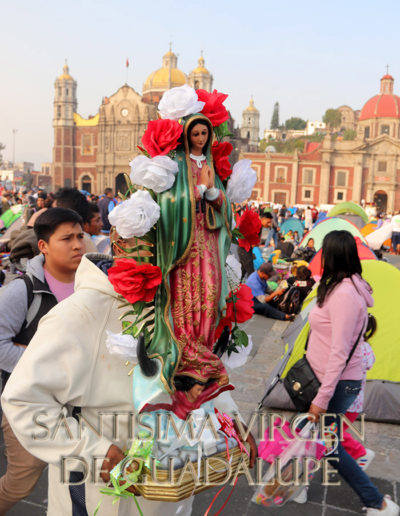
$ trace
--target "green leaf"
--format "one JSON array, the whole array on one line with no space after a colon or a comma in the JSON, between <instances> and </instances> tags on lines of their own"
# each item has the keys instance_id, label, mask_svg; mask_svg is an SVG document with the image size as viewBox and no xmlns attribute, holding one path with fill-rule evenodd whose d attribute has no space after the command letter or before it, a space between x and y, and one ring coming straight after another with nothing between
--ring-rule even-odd
<instances>
[{"instance_id":1,"label":"green leaf","mask_svg":"<svg viewBox=\"0 0 400 516\"><path fill-rule=\"evenodd\" d=\"M244 235L240 232L238 228L234 228L232 231L232 236L239 239L240 238L244 238Z\"/></svg>"},{"instance_id":2,"label":"green leaf","mask_svg":"<svg viewBox=\"0 0 400 516\"><path fill-rule=\"evenodd\" d=\"M133 307L133 309L136 314L141 314L146 305L147 304L143 301L138 301L132 305Z\"/></svg>"},{"instance_id":3,"label":"green leaf","mask_svg":"<svg viewBox=\"0 0 400 516\"><path fill-rule=\"evenodd\" d=\"M234 135L229 131L228 126L228 121L225 122L219 126L214 128L214 132L218 140L220 141L225 137L231 137Z\"/></svg>"},{"instance_id":4,"label":"green leaf","mask_svg":"<svg viewBox=\"0 0 400 516\"><path fill-rule=\"evenodd\" d=\"M246 333L238 327L236 325L232 331L231 337L232 339L229 345L227 350L228 354L229 357L231 353L235 352L239 352L238 348L243 347L247 347L248 343L248 337Z\"/></svg>"}]
</instances>

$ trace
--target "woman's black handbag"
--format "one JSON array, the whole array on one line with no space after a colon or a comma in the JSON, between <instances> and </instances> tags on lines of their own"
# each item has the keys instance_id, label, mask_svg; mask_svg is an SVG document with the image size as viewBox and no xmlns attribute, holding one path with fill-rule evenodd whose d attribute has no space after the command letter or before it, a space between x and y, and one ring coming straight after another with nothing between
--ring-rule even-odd
<instances>
[{"instance_id":1,"label":"woman's black handbag","mask_svg":"<svg viewBox=\"0 0 400 516\"><path fill-rule=\"evenodd\" d=\"M304 352L304 356L291 367L283 381L284 386L290 397L296 409L300 412L307 412L321 385L306 357L309 336L308 336ZM363 332L364 325L349 355L344 369L346 368L357 346Z\"/></svg>"},{"instance_id":2,"label":"woman's black handbag","mask_svg":"<svg viewBox=\"0 0 400 516\"><path fill-rule=\"evenodd\" d=\"M305 355L301 359L296 362L288 372L284 380L284 386L297 410L301 412L307 412L312 401L315 397L321 384L316 376L309 363Z\"/></svg>"}]
</instances>

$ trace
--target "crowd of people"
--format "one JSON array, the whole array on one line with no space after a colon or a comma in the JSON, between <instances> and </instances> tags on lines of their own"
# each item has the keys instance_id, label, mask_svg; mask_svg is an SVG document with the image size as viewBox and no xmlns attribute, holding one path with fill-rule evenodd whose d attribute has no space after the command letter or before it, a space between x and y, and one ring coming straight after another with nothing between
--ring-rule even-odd
<instances>
[{"instance_id":1,"label":"crowd of people","mask_svg":"<svg viewBox=\"0 0 400 516\"><path fill-rule=\"evenodd\" d=\"M90 350L105 345L97 335L97 325L105 332L115 328L120 316L116 306L117 296L105 275L112 263L111 252L109 215L120 201L108 187L100 197L84 194L73 188L62 188L53 194L34 190L2 193L2 213L6 212L14 203L24 205L24 223L4 246L2 255L9 255L11 272L20 272L0 294L0 364L3 390L18 362L26 360L25 350L34 337L37 352L29 357L34 363L3 398L8 414L25 420L26 427L31 429L30 412L21 413L16 400L23 390L32 407L40 398L40 407L50 414L65 404L94 406L108 396L113 410L129 411L131 400L128 394L115 405L116 396L131 389L129 377L121 379L117 369L97 359L101 351L94 357ZM373 362L373 353L364 335L367 328L367 308L373 304L371 289L364 280L354 238L347 231L333 231L325 237L322 249L324 270L318 286L317 302L309 317L311 329L307 357L321 385L309 409L310 417L314 422L326 411L332 414L330 422L337 423L339 414L347 412L356 417L362 410L362 398L366 371ZM255 314L292 322L315 282L306 266L316 253L313 239L306 236L320 214L315 206L293 212L284 206L278 208L265 203L258 206L251 204L235 206L237 216L247 209L258 212L261 225L259 244L247 251L239 246L238 255L242 269L242 279L251 290ZM49 458L66 451L62 435L56 435L44 454L43 443L14 433L7 416L3 413L2 426L7 458L7 471L0 479L0 516L33 490ZM339 473L352 487L368 510L367 515L399 515L398 506L380 492L364 471L374 454L347 437L347 444L340 443L337 452ZM111 469L124 458L121 449L89 433L85 435L89 452L106 457L102 466L102 479L108 483ZM292 216L304 222L303 246L299 252L300 237L297 231L280 232L281 225ZM142 507L149 503L149 513L177 514L180 510L177 504L156 503L143 500ZM79 505L83 491L72 485L62 495L75 499L74 511ZM118 391L105 395L102 379L107 373L111 392L118 382ZM71 502L52 498L49 503L60 510ZM291 265L283 274L279 269L278 256L283 257ZM83 476L73 471L69 480L79 483ZM74 431L74 414L66 414L67 422ZM79 445L71 444L67 453L78 453ZM53 391L44 392L42 386L48 379ZM190 514L192 499L181 513ZM53 336L51 348L46 343L49 334ZM194 382L201 392L204 384ZM357 350L348 357L353 345Z\"/></svg>"},{"instance_id":2,"label":"crowd of people","mask_svg":"<svg viewBox=\"0 0 400 516\"><path fill-rule=\"evenodd\" d=\"M0 250L7 259L5 263L9 263L12 272L19 270L24 271L26 261L39 253L37 242L33 229L35 222L39 216L51 207L62 207L72 209L81 216L83 227L86 252L99 252L109 254L110 250L109 231L111 227L108 218L108 213L121 201L118 197L114 196L110 188L106 188L102 196L86 195L74 188L64 187L52 194L40 189L35 190L25 190L21 189L17 192L11 192L4 190L2 194L2 213L8 211L11 207L21 205L23 225L14 231L10 231L10 238L2 240ZM3 271L3 279L0 284L5 280Z\"/></svg>"}]
</instances>

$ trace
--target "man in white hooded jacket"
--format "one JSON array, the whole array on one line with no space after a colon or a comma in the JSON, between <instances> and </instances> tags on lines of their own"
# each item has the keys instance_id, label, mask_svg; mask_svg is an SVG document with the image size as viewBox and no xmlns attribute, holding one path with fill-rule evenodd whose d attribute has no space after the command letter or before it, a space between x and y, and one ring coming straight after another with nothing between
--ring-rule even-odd
<instances>
[{"instance_id":1,"label":"man in white hooded jacket","mask_svg":"<svg viewBox=\"0 0 400 516\"><path fill-rule=\"evenodd\" d=\"M112 505L112 497L101 495L98 488L105 487L99 476L103 461L111 447L125 448L128 440L128 419L133 412L132 381L125 359L108 351L106 345L106 330L118 334L121 330L120 317L126 309L121 307L121 298L115 291L104 270L109 256L89 254L84 256L76 274L75 293L52 309L41 321L36 334L15 369L3 393L2 405L13 430L23 446L31 453L49 464L48 516L92 515L101 499L98 516L128 516L137 514L135 503L129 498ZM167 516L175 514L190 515L193 497L177 503L149 501L140 496L140 505L145 515L160 514ZM238 410L228 393L217 398L214 403L219 410L232 414ZM70 485L71 480L78 480L87 477L84 487L78 488ZM81 425L71 413L80 407ZM119 414L117 427L114 414Z\"/></svg>"}]
</instances>

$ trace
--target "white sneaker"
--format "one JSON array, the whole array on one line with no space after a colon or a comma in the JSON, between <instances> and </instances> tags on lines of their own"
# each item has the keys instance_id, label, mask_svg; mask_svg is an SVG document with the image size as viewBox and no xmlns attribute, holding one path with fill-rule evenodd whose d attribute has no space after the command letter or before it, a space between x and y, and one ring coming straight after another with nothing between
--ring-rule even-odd
<instances>
[{"instance_id":1,"label":"white sneaker","mask_svg":"<svg viewBox=\"0 0 400 516\"><path fill-rule=\"evenodd\" d=\"M389 495L384 495L384 499L386 503L386 507L382 509L368 508L366 508L366 516L399 516L400 512L400 508L396 503L392 501Z\"/></svg>"},{"instance_id":2,"label":"white sneaker","mask_svg":"<svg viewBox=\"0 0 400 516\"><path fill-rule=\"evenodd\" d=\"M303 504L307 502L308 492L308 487L304 487L296 497L292 499L292 501L301 504Z\"/></svg>"},{"instance_id":3,"label":"white sneaker","mask_svg":"<svg viewBox=\"0 0 400 516\"><path fill-rule=\"evenodd\" d=\"M366 470L374 458L376 453L372 450L367 448L366 450L366 454L357 459L358 464L362 470Z\"/></svg>"}]
</instances>

